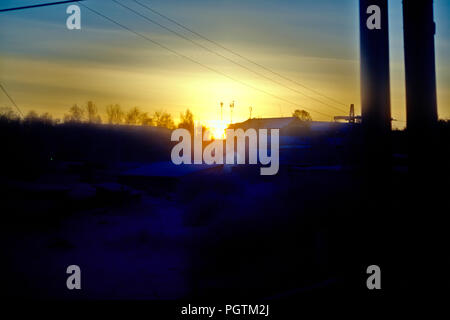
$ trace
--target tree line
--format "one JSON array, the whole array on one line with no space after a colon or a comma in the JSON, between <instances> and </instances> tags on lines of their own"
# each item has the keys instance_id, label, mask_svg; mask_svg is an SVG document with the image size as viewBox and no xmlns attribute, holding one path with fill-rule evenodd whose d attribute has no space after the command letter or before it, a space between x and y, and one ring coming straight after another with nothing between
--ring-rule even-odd
<instances>
[{"instance_id":1,"label":"tree line","mask_svg":"<svg viewBox=\"0 0 450 320\"><path fill-rule=\"evenodd\" d=\"M194 116L188 108L184 113L180 113L180 123L176 125L171 114L164 111L156 111L151 114L142 111L139 107L134 107L125 111L119 104L111 104L106 106L106 118L103 119L99 112L97 107L94 102L88 101L83 107L76 104L69 108L68 112L64 114L63 123L79 123L100 124L104 123L114 125L135 125L164 127L170 129L180 128L193 129L194 123ZM61 119L55 119L48 111L40 114L33 110L25 115L22 121L27 122L36 122L48 124L56 124L61 123ZM0 119L10 121L21 121L20 116L12 109L8 107L4 107L0 109Z\"/></svg>"}]
</instances>

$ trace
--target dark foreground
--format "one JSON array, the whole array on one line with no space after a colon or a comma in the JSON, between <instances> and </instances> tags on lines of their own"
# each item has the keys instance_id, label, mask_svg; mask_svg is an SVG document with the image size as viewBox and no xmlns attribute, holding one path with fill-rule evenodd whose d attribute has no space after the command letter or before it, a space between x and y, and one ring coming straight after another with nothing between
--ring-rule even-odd
<instances>
[{"instance_id":1,"label":"dark foreground","mask_svg":"<svg viewBox=\"0 0 450 320\"><path fill-rule=\"evenodd\" d=\"M135 159L132 152L115 151L115 155L104 156L106 160L95 158L102 154L95 149L115 150L85 139L83 147L66 145L63 156L57 142L50 138L40 149L24 152L31 146L24 144L19 149L30 156L25 159L15 154L2 176L1 207L3 224L2 237L3 274L2 295L6 298L82 300L89 299L163 300L182 299L197 301L298 301L308 296L325 295L337 299L349 295L369 298L375 294L390 297L439 293L448 287L448 233L444 218L450 212L447 197L448 158L445 152L441 152L434 168L411 173L402 157L395 156L397 163L377 178L356 165L338 163L298 165L282 165L277 176L259 177L259 170L246 166L219 166L176 178L158 177L130 177L123 173L146 164L167 161L156 155L171 153L166 144L148 146L144 160L139 152L140 144L136 142ZM82 271L82 290L68 290L66 286L66 267L78 264ZM367 266L378 265L382 273L382 290L379 294L367 289Z\"/></svg>"}]
</instances>

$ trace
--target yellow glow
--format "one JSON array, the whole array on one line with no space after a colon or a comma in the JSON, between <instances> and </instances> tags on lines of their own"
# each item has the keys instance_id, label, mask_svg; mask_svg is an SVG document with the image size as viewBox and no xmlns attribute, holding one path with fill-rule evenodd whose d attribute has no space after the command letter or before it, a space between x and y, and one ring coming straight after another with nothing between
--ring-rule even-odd
<instances>
[{"instance_id":1,"label":"yellow glow","mask_svg":"<svg viewBox=\"0 0 450 320\"><path fill-rule=\"evenodd\" d=\"M217 120L207 120L209 121L205 121L205 126L211 134L212 138L217 139L225 139L225 129L227 128L229 123L225 121Z\"/></svg>"}]
</instances>

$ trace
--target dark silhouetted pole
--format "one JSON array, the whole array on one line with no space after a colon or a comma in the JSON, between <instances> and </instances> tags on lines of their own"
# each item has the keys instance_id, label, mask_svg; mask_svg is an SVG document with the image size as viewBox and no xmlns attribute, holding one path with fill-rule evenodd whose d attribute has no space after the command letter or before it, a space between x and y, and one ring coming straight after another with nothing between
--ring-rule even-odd
<instances>
[{"instance_id":1,"label":"dark silhouetted pole","mask_svg":"<svg viewBox=\"0 0 450 320\"><path fill-rule=\"evenodd\" d=\"M407 115L407 129L413 139L422 137L431 134L437 122L436 78L435 73L435 48L434 44L435 26L433 19L433 0L427 0L416 1L408 0L403 0L403 9L404 41L405 72Z\"/></svg>"},{"instance_id":2,"label":"dark silhouetted pole","mask_svg":"<svg viewBox=\"0 0 450 320\"><path fill-rule=\"evenodd\" d=\"M363 138L363 167L364 171L361 176L363 179L361 196L360 223L359 228L364 231L358 240L360 246L364 247L364 252L356 257L360 269L363 270L374 261L381 263L385 258L385 251L387 247L385 237L380 231L384 229L389 219L387 214L389 206L389 197L391 193L391 187L389 174L391 149L390 144L391 119L390 106L389 49L388 22L388 13L387 0L359 0L360 36L360 65L361 107L362 114L361 123Z\"/></svg>"},{"instance_id":3,"label":"dark silhouetted pole","mask_svg":"<svg viewBox=\"0 0 450 320\"><path fill-rule=\"evenodd\" d=\"M355 119L354 104L352 104L350 105L349 118L349 123L355 123Z\"/></svg>"},{"instance_id":4,"label":"dark silhouetted pole","mask_svg":"<svg viewBox=\"0 0 450 320\"><path fill-rule=\"evenodd\" d=\"M446 199L448 191L442 185L448 183L448 162L444 152L449 143L437 135L437 123L438 117L437 110L434 37L436 28L433 19L433 0L403 0L404 49L408 143L409 161L408 198L407 209L409 223L403 227L411 232L404 240L410 244L409 256L411 261L421 261L416 266L415 270L420 270L424 276L418 278L413 271L412 275L405 274L405 279L417 277L418 281L414 285L418 292L439 292L442 288L442 276L448 269L448 259L444 252L448 252L448 246L449 240L447 226L448 213Z\"/></svg>"},{"instance_id":5,"label":"dark silhouetted pole","mask_svg":"<svg viewBox=\"0 0 450 320\"><path fill-rule=\"evenodd\" d=\"M385 170L389 163L390 147L389 139L391 127L390 96L389 57L388 14L387 0L360 0L360 72L362 119L362 125L364 133L365 157L366 165L372 170L380 169Z\"/></svg>"}]
</instances>

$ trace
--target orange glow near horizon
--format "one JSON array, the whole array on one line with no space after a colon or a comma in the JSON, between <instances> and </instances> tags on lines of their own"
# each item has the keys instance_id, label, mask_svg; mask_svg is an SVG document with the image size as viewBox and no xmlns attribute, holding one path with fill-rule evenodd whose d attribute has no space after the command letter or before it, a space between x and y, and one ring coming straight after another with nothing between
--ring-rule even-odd
<instances>
[{"instance_id":1,"label":"orange glow near horizon","mask_svg":"<svg viewBox=\"0 0 450 320\"><path fill-rule=\"evenodd\" d=\"M221 120L207 120L209 121L204 121L204 125L207 129L213 138L217 140L221 140L225 139L225 131L229 124L228 122Z\"/></svg>"}]
</instances>

